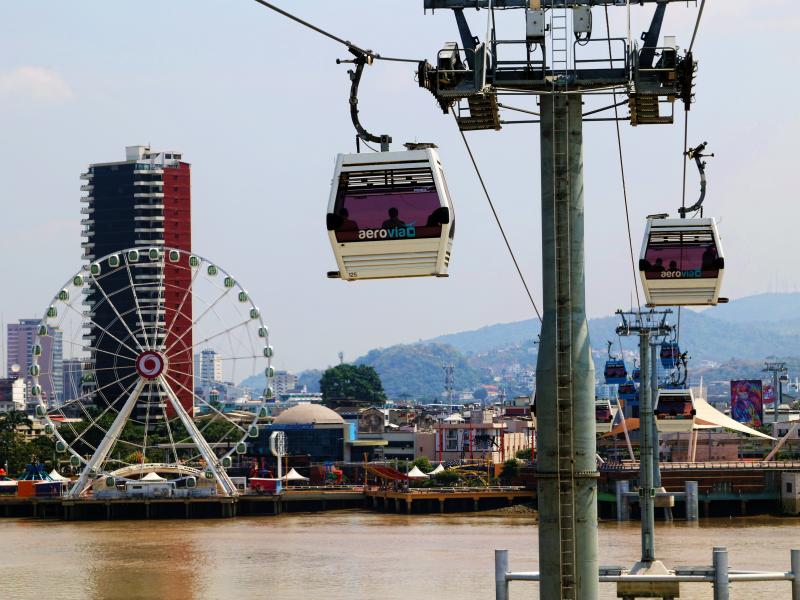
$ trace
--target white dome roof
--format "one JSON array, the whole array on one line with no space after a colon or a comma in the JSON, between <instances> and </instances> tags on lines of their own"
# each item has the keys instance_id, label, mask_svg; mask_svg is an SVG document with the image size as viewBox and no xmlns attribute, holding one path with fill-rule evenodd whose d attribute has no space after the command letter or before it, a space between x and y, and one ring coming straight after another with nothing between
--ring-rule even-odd
<instances>
[{"instance_id":1,"label":"white dome roof","mask_svg":"<svg viewBox=\"0 0 800 600\"><path fill-rule=\"evenodd\" d=\"M274 420L273 424L343 424L344 420L338 413L322 405L309 403L301 403L287 409L279 414Z\"/></svg>"}]
</instances>

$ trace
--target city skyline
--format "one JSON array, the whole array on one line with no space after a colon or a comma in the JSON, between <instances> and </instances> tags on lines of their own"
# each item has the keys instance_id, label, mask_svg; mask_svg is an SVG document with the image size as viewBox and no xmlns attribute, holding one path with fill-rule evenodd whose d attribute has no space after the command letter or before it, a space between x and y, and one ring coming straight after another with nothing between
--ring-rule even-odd
<instances>
[{"instance_id":1,"label":"city skyline","mask_svg":"<svg viewBox=\"0 0 800 600\"><path fill-rule=\"evenodd\" d=\"M0 152L10 175L5 196L12 200L0 230L0 248L9 254L24 244L28 260L5 263L0 274L26 291L6 296L0 310L6 322L43 312L60 282L80 265L75 174L92 162L114 156L122 145L151 141L154 147L178 147L192 157L194 176L194 249L234 272L260 304L274 339L277 366L294 371L336 363L339 350L351 359L373 348L528 318L533 313L495 228L455 127L413 80L413 66L381 62L366 69L359 104L363 121L374 130L391 133L395 139L437 142L459 219L449 279L345 283L324 278L334 264L325 231L324 216L335 154L353 150L346 68L333 62L346 54L338 46L247 2L228 6L224 13L212 2L171 3L159 24L131 5L108 6L95 1L68 7L49 1L37 6L9 5L0 10L5 23L39 23L32 31L18 26L0 44L0 121L11 142ZM792 189L791 148L798 117L787 113L785 128L769 129L774 115L756 111L743 118L739 111L760 101L755 89L745 85L735 103L728 98L733 63L771 80L781 76L783 67L746 54L733 61L725 51L731 36L747 36L766 52L783 53L781 35L799 23L791 3L781 0L766 15L749 6L709 3L695 53L701 64L696 103L690 112L689 144L709 140L709 190L705 214L719 216L728 269L722 295L735 298L770 289L795 290L798 283L789 253L781 252L800 208L785 202L778 223L771 208ZM589 316L607 315L634 299L613 126L594 122L586 128L587 281ZM538 301L541 287L538 172L538 131L511 125L498 134L467 134L534 296ZM362 45L387 54L432 60L443 43L458 36L449 14L423 15L418 6L395 2L370 10L351 0L335 8L315 1L303 6L302 15ZM621 129L630 199L634 254L638 253L645 215L678 208L682 184L682 114L673 127ZM696 12L675 3L668 12L664 32L678 35L677 45L686 48ZM137 90L147 89L156 78L163 110L143 111ZM284 55L268 74L262 61L276 44L305 50ZM687 165L687 199L695 198L699 188L694 165ZM190 33L208 27L219 33L220 44L201 42ZM634 38L643 29L650 10L635 11ZM124 23L132 35L119 40L109 34L114 23ZM42 215L30 228L20 227L31 205ZM59 21L81 23L82 37L56 26ZM497 18L512 29L522 27L511 10ZM117 69L120 63L147 63L147 72ZM469 12L475 31L481 31L484 14ZM315 93L327 89L331 100L321 109ZM166 55L187 57L176 72ZM169 24L188 15L191 26L176 29ZM415 31L414 37L390 35L401 28ZM302 84L293 76L301 70L312 75ZM40 265L34 278L26 267L33 261ZM230 158L221 158L220 148L231 148ZM799 84L787 80L788 96ZM625 23L611 20L618 34ZM289 95L282 82L295 82ZM98 56L98 44L110 49ZM274 110L262 110L266 98ZM44 163L49 177L39 175Z\"/></svg>"}]
</instances>

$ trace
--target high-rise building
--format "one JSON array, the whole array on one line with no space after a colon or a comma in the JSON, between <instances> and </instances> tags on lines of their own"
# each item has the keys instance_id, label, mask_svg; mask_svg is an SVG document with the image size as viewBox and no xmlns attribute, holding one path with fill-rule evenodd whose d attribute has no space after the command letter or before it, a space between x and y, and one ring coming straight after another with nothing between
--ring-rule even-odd
<instances>
[{"instance_id":1,"label":"high-rise building","mask_svg":"<svg viewBox=\"0 0 800 600\"><path fill-rule=\"evenodd\" d=\"M277 371L272 380L272 385L275 392L276 396L281 396L288 393L296 391L299 381L298 377L295 375L286 371Z\"/></svg>"},{"instance_id":2,"label":"high-rise building","mask_svg":"<svg viewBox=\"0 0 800 600\"><path fill-rule=\"evenodd\" d=\"M165 349L167 362L179 366L168 370L167 379L183 407L191 413L193 408L192 341L192 295L188 292L191 276L186 256L179 262L164 261L163 274L159 263L143 259L105 275L102 281L102 289L96 288L85 297L93 323L86 338L93 342L95 372L95 402L100 405L119 402L133 378L135 356L118 342L129 340L132 331L139 345ZM84 256L90 262L127 248L139 248L145 258L149 249L168 247L191 251L190 165L183 161L180 153L152 151L149 146L129 146L124 161L92 164L81 176L87 183L80 188L89 194L83 198ZM166 398L149 385L140 397L137 412L152 409L159 415ZM114 309L103 299L113 295Z\"/></svg>"},{"instance_id":3,"label":"high-rise building","mask_svg":"<svg viewBox=\"0 0 800 600\"><path fill-rule=\"evenodd\" d=\"M23 378L0 378L0 413L4 413L14 411L23 411L26 407L26 387Z\"/></svg>"},{"instance_id":4,"label":"high-rise building","mask_svg":"<svg viewBox=\"0 0 800 600\"><path fill-rule=\"evenodd\" d=\"M50 407L56 406L63 402L63 340L62 333L59 329L48 326L48 335L40 338L42 353L38 361L40 372L39 380L42 388L42 400ZM7 372L11 378L17 373L25 382L27 389L31 383L29 371L32 361L32 351L38 328L42 321L38 319L20 319L18 323L11 323L7 325Z\"/></svg>"},{"instance_id":5,"label":"high-rise building","mask_svg":"<svg viewBox=\"0 0 800 600\"><path fill-rule=\"evenodd\" d=\"M63 402L67 402L79 398L82 394L82 361L74 359L63 359Z\"/></svg>"},{"instance_id":6,"label":"high-rise building","mask_svg":"<svg viewBox=\"0 0 800 600\"><path fill-rule=\"evenodd\" d=\"M195 387L205 387L217 382L222 382L223 373L222 372L222 358L212 349L205 349L194 356L194 367Z\"/></svg>"}]
</instances>

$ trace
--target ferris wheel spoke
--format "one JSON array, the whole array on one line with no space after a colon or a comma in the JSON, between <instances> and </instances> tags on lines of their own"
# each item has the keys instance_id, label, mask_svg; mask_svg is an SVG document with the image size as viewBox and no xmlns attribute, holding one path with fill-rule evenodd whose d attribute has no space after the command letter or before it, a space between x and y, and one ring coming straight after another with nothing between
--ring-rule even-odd
<instances>
[{"instance_id":1,"label":"ferris wheel spoke","mask_svg":"<svg viewBox=\"0 0 800 600\"><path fill-rule=\"evenodd\" d=\"M134 371L102 386L94 388L78 397L71 400L63 405L60 409L71 407L75 405L82 407L85 414L90 415L86 410L86 406L83 400L87 399L96 394L113 386L117 386L127 379L139 375ZM113 403L109 403L109 406L113 406ZM104 401L106 397L103 395Z\"/></svg>"},{"instance_id":2,"label":"ferris wheel spoke","mask_svg":"<svg viewBox=\"0 0 800 600\"><path fill-rule=\"evenodd\" d=\"M174 326L179 316L182 312L186 301L190 296L201 270L199 266L198 266L184 292L178 307L165 331L165 344L166 346L166 341L171 333Z\"/></svg>"},{"instance_id":3,"label":"ferris wheel spoke","mask_svg":"<svg viewBox=\"0 0 800 600\"><path fill-rule=\"evenodd\" d=\"M252 321L250 318L237 324L231 327L224 330L220 331L201 340L193 344L196 348L223 335L228 334L232 331L246 325ZM174 344L167 350L168 354L174 348L175 344ZM180 340L176 340L176 342Z\"/></svg>"},{"instance_id":4,"label":"ferris wheel spoke","mask_svg":"<svg viewBox=\"0 0 800 600\"><path fill-rule=\"evenodd\" d=\"M145 379L139 378L134 388L119 411L112 424L106 432L101 442L85 466L77 482L69 494L74 497L80 496L86 489L89 478L98 465L104 462L121 432L136 404L146 381Z\"/></svg>"},{"instance_id":5,"label":"ferris wheel spoke","mask_svg":"<svg viewBox=\"0 0 800 600\"><path fill-rule=\"evenodd\" d=\"M226 496L237 495L237 490L230 478L221 466L220 461L209 444L198 430L193 420L188 414L181 403L165 377L162 374L159 378L160 384L166 392L174 410L187 430L194 444L198 449L206 463L207 468L211 471L218 483L224 491Z\"/></svg>"},{"instance_id":6,"label":"ferris wheel spoke","mask_svg":"<svg viewBox=\"0 0 800 600\"><path fill-rule=\"evenodd\" d=\"M82 440L84 436L94 428L104 433L104 435L108 433L108 430L97 424L101 419L113 409L113 403L109 403L107 407L98 415L92 418L87 411L87 416L90 416L90 420L87 426L83 430L72 442L72 444L76 444ZM121 395L128 394L136 384L136 381L132 381L125 389ZM94 450L97 448L86 442L83 442L85 443Z\"/></svg>"},{"instance_id":7,"label":"ferris wheel spoke","mask_svg":"<svg viewBox=\"0 0 800 600\"><path fill-rule=\"evenodd\" d=\"M217 303L223 299L233 288L226 288L224 292L215 299L197 318L192 321L191 326L186 329L165 352L169 353L171 349L187 335L193 331L195 327L203 318L207 314L215 307Z\"/></svg>"},{"instance_id":8,"label":"ferris wheel spoke","mask_svg":"<svg viewBox=\"0 0 800 600\"><path fill-rule=\"evenodd\" d=\"M165 311L166 311L166 297L165 278L166 250L160 250L158 286L159 308L164 307ZM153 346L154 348L158 347L158 335L159 331L165 329L160 326L160 317L157 309L154 321L152 333L154 343ZM166 323L166 312L164 314L164 320Z\"/></svg>"},{"instance_id":9,"label":"ferris wheel spoke","mask_svg":"<svg viewBox=\"0 0 800 600\"><path fill-rule=\"evenodd\" d=\"M69 309L82 318L86 319L88 323L96 327L113 339L122 346L131 351L134 356L138 354L137 350L131 347L122 340L121 340L104 327L95 321L90 317L84 317L83 314L70 304L65 304Z\"/></svg>"},{"instance_id":10,"label":"ferris wheel spoke","mask_svg":"<svg viewBox=\"0 0 800 600\"><path fill-rule=\"evenodd\" d=\"M142 312L135 283L134 283L127 252L124 256L125 267L130 284L131 292L134 300L136 313L139 323L139 327L144 338L145 349L150 349L154 347L150 343L145 324L144 315ZM155 312L156 310L155 319L157 323L158 317L158 307L161 303L160 302L156 304Z\"/></svg>"},{"instance_id":11,"label":"ferris wheel spoke","mask_svg":"<svg viewBox=\"0 0 800 600\"><path fill-rule=\"evenodd\" d=\"M127 331L132 340L136 343L138 349L137 353L143 351L144 349L135 336L125 320L123 318L114 304L95 276L90 274L92 280L105 299L107 303L111 308ZM131 290L131 293L135 296L135 290Z\"/></svg>"},{"instance_id":12,"label":"ferris wheel spoke","mask_svg":"<svg viewBox=\"0 0 800 600\"><path fill-rule=\"evenodd\" d=\"M166 376L176 385L181 389L192 394L193 398L209 408L215 413L234 425L243 433L245 433L246 429L237 424L221 411L208 402L206 400L189 389L179 381L168 373L165 373ZM183 375L188 375L185 373L179 373Z\"/></svg>"}]
</instances>

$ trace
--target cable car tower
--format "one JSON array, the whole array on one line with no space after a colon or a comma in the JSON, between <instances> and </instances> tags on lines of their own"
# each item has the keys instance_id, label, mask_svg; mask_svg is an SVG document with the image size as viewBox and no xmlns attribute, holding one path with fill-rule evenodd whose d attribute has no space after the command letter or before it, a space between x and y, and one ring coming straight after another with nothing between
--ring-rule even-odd
<instances>
[{"instance_id":1,"label":"cable car tower","mask_svg":"<svg viewBox=\"0 0 800 600\"><path fill-rule=\"evenodd\" d=\"M585 288L582 124L600 111L617 109L616 94L627 94L631 125L672 124L675 99L691 103L694 68L692 54L680 55L673 42L659 46L661 28L667 6L674 0L639 0L638 5L655 4L653 18L640 46L630 39L592 36L592 11L627 4L618 0L424 0L424 9L452 9L462 44L447 42L439 52L433 65L421 61L418 70L418 84L432 93L443 112L452 111L461 131L502 128L500 95L538 95L539 118L523 122L540 124L543 280L544 313L537 373L539 544L542 598L591 599L598 597L597 478L594 408L594 368L591 360L585 304ZM519 9L526 26L525 40L498 40L494 20L495 10ZM472 35L464 13L466 8L488 9L487 32L484 41ZM615 96L611 105L584 113L583 101L605 94ZM608 51L608 58L600 61L592 48Z\"/></svg>"}]
</instances>

